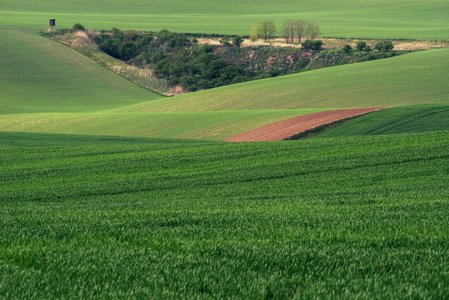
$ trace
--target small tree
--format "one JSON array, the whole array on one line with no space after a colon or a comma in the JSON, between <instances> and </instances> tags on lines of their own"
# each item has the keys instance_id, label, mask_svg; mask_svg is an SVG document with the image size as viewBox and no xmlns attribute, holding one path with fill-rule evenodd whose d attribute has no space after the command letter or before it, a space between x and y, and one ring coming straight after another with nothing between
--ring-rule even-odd
<instances>
[{"instance_id":1,"label":"small tree","mask_svg":"<svg viewBox=\"0 0 449 300\"><path fill-rule=\"evenodd\" d=\"M294 21L294 28L295 34L298 39L298 43L301 43L302 38L306 27L307 26L307 22L303 20L298 20Z\"/></svg>"},{"instance_id":2,"label":"small tree","mask_svg":"<svg viewBox=\"0 0 449 300\"><path fill-rule=\"evenodd\" d=\"M358 42L356 47L359 51L363 51L367 46L365 42L361 41L359 42Z\"/></svg>"},{"instance_id":3,"label":"small tree","mask_svg":"<svg viewBox=\"0 0 449 300\"><path fill-rule=\"evenodd\" d=\"M262 36L264 40L264 41L268 41L272 39L275 36L276 32L276 28L273 22L271 21L262 21L259 26L258 31Z\"/></svg>"},{"instance_id":4,"label":"small tree","mask_svg":"<svg viewBox=\"0 0 449 300\"><path fill-rule=\"evenodd\" d=\"M232 42L236 47L240 47L241 43L243 42L243 38L240 36L235 36L234 38L233 36Z\"/></svg>"},{"instance_id":5,"label":"small tree","mask_svg":"<svg viewBox=\"0 0 449 300\"><path fill-rule=\"evenodd\" d=\"M314 23L308 23L307 28L307 35L310 40L313 40L318 37L321 33L319 27L319 26Z\"/></svg>"},{"instance_id":6,"label":"small tree","mask_svg":"<svg viewBox=\"0 0 449 300\"><path fill-rule=\"evenodd\" d=\"M383 40L385 41L380 41L376 44L374 48L379 51L387 52L393 49L394 47L394 46L391 41L387 41Z\"/></svg>"},{"instance_id":7,"label":"small tree","mask_svg":"<svg viewBox=\"0 0 449 300\"><path fill-rule=\"evenodd\" d=\"M344 52L349 53L351 52L352 48L350 45L346 44L342 49Z\"/></svg>"},{"instance_id":8,"label":"small tree","mask_svg":"<svg viewBox=\"0 0 449 300\"><path fill-rule=\"evenodd\" d=\"M289 20L286 20L284 23L282 28L284 37L287 44L288 43L291 41L293 44L293 40L291 32L293 31L293 22Z\"/></svg>"},{"instance_id":9,"label":"small tree","mask_svg":"<svg viewBox=\"0 0 449 300\"><path fill-rule=\"evenodd\" d=\"M254 27L251 30L249 38L252 42L256 42L259 39L258 34L258 29Z\"/></svg>"},{"instance_id":10,"label":"small tree","mask_svg":"<svg viewBox=\"0 0 449 300\"><path fill-rule=\"evenodd\" d=\"M75 31L85 31L85 27L79 23L77 23L73 25L72 30Z\"/></svg>"}]
</instances>

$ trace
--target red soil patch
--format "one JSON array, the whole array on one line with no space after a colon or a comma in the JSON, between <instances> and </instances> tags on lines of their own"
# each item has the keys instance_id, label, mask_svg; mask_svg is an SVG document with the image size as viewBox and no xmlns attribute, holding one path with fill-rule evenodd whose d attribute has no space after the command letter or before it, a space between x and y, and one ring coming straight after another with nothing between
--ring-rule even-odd
<instances>
[{"instance_id":1,"label":"red soil patch","mask_svg":"<svg viewBox=\"0 0 449 300\"><path fill-rule=\"evenodd\" d=\"M315 127L327 124L344 119L364 114L370 112L380 110L385 108L361 108L357 109L345 109L320 112L296 117L270 124L233 136L223 141L240 142L267 141L279 141L305 131L315 128Z\"/></svg>"}]
</instances>

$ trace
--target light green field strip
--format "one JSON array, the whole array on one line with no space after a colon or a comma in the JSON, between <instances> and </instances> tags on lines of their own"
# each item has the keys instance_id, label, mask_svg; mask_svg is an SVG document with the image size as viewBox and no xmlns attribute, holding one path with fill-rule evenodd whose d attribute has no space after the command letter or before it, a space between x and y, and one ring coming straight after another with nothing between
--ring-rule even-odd
<instances>
[{"instance_id":1,"label":"light green field strip","mask_svg":"<svg viewBox=\"0 0 449 300\"><path fill-rule=\"evenodd\" d=\"M109 29L113 27L130 29L151 30L167 29L180 32L196 32L238 34L249 34L251 28L264 20L273 20L279 29L284 20L301 18L315 22L320 25L324 36L386 38L449 39L449 2L445 0L416 0L412 2L403 0L335 0L313 1L281 0L282 1L262 0L256 2L249 0L233 0L229 1L211 0L197 0L193 1L175 0L168 1L156 0L152 1L140 0L131 1L105 0L53 1L49 0L35 1L23 1L3 0L0 6L0 25L18 27L29 27L39 29L48 26L48 19L56 17L58 28L70 28L75 22L80 22L89 28L102 29Z\"/></svg>"},{"instance_id":2,"label":"light green field strip","mask_svg":"<svg viewBox=\"0 0 449 300\"><path fill-rule=\"evenodd\" d=\"M163 113L91 114L76 113L58 114L17 114L0 116L0 131L53 133L99 135L166 138L181 138L215 140L221 140L240 133L272 123L297 116L318 112L326 109L303 109L305 110L239 111L199 112Z\"/></svg>"},{"instance_id":3,"label":"light green field strip","mask_svg":"<svg viewBox=\"0 0 449 300\"><path fill-rule=\"evenodd\" d=\"M93 61L64 46L34 34L28 33L18 30L10 30L0 29L0 114L32 112L82 112L102 110L146 101L162 97L144 89L105 69Z\"/></svg>"},{"instance_id":4,"label":"light green field strip","mask_svg":"<svg viewBox=\"0 0 449 300\"><path fill-rule=\"evenodd\" d=\"M422 104L449 104L449 49L418 52L382 60L353 64L317 70L274 78L255 81L208 90L149 102L118 109L117 111L128 112L186 111L221 110L274 109L327 108L352 108L398 106L402 106Z\"/></svg>"}]
</instances>

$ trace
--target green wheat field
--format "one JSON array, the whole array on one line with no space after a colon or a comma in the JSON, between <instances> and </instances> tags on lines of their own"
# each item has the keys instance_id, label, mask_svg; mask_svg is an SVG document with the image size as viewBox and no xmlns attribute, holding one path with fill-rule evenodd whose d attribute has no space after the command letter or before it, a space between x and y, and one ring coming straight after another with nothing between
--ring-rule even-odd
<instances>
[{"instance_id":1,"label":"green wheat field","mask_svg":"<svg viewBox=\"0 0 449 300\"><path fill-rule=\"evenodd\" d=\"M2 1L0 5L0 299L382 299L449 299L449 68L449 48L418 51L391 58L305 72L244 83L167 98L136 85L67 47L38 35L48 27L48 19L56 18L57 28L69 28L78 21L90 29L105 30L116 28L156 31L163 29L187 33L247 34L262 20L272 20L279 28L285 19L303 18L318 23L325 37L386 38L421 40L449 40L449 2L440 0L310 1L220 1L214 0L124 1L112 0L84 1ZM303 140L271 142L237 143L221 142L228 137L281 120L327 110L366 107L388 107L348 121Z\"/></svg>"}]
</instances>

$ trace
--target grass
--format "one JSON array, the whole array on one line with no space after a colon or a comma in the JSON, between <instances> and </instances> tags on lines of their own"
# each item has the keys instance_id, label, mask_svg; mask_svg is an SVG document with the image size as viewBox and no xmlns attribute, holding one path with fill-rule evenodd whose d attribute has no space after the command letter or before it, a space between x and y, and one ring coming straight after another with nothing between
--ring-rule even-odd
<instances>
[{"instance_id":1,"label":"grass","mask_svg":"<svg viewBox=\"0 0 449 300\"><path fill-rule=\"evenodd\" d=\"M93 61L86 58L66 47L42 37L19 30L6 30L0 28L0 34L2 41L2 51L0 51L0 102L0 114L31 112L83 112L109 109L146 101L162 97L146 90L101 67Z\"/></svg>"},{"instance_id":2,"label":"grass","mask_svg":"<svg viewBox=\"0 0 449 300\"><path fill-rule=\"evenodd\" d=\"M304 110L276 110L242 111L194 112L150 113L103 113L27 114L17 114L0 116L0 131L17 132L32 132L101 135L132 136L136 137L179 138L217 140L222 140L237 134L272 123L297 116L318 112L323 109L306 109Z\"/></svg>"},{"instance_id":3,"label":"grass","mask_svg":"<svg viewBox=\"0 0 449 300\"><path fill-rule=\"evenodd\" d=\"M95 29L121 28L239 34L245 34L262 19L274 20L279 28L284 19L302 18L319 23L324 35L351 37L448 39L448 2L440 0L312 1L229 1L142 1L20 1L3 0L0 6L0 257L0 299L107 298L278 298L390 298L449 298L449 228L449 176L449 133L446 120L449 90L447 82L448 50L426 51L385 60L332 68L216 89L178 97L161 99L67 48L34 34L48 25L48 19L56 18L58 28L72 26L76 21ZM262 143L233 143L165 138L170 137L218 139L278 120L311 111L368 106L396 106L341 125L348 137ZM48 132L77 133L84 135L52 134Z\"/></svg>"},{"instance_id":4,"label":"grass","mask_svg":"<svg viewBox=\"0 0 449 300\"><path fill-rule=\"evenodd\" d=\"M449 294L446 284L449 272L447 264L449 243L447 186L449 133L443 130L435 133L308 140L300 142L268 143L223 143L114 138L2 133L0 141L0 208L0 297L5 298L133 298L313 298L318 297L359 298L447 298ZM13 146L16 138L20 141L21 146Z\"/></svg>"},{"instance_id":5,"label":"grass","mask_svg":"<svg viewBox=\"0 0 449 300\"><path fill-rule=\"evenodd\" d=\"M392 134L426 132L444 130L449 130L449 106L410 106L408 107L398 107L380 111L357 118L351 121L332 128L314 136L317 137L334 137L360 135L369 135Z\"/></svg>"},{"instance_id":6,"label":"grass","mask_svg":"<svg viewBox=\"0 0 449 300\"><path fill-rule=\"evenodd\" d=\"M5 67L3 73L6 80L2 82L2 111L0 130L4 131L133 136L167 138L187 138L219 140L274 122L304 114L331 109L344 108L394 106L404 106L420 104L448 104L449 87L446 74L449 51L445 49L418 52L383 60L336 67L258 81L249 82L170 98L165 98L147 91L107 71L88 59L63 46L22 31L3 32L7 33L7 51L3 53ZM19 56L12 56L12 50L20 47ZM32 72L33 68L44 71ZM40 53L38 57L33 56L35 52Z\"/></svg>"},{"instance_id":7,"label":"grass","mask_svg":"<svg viewBox=\"0 0 449 300\"><path fill-rule=\"evenodd\" d=\"M403 106L425 104L449 104L449 87L447 73L449 66L449 49L441 49L411 53L387 59L335 67L317 70L223 87L175 97L148 102L117 109L116 111L125 112L197 111L208 110L282 109L325 108L355 108L370 107Z\"/></svg>"},{"instance_id":8,"label":"grass","mask_svg":"<svg viewBox=\"0 0 449 300\"><path fill-rule=\"evenodd\" d=\"M88 28L101 29L110 29L114 27L126 29L155 30L167 29L172 31L231 34L249 34L252 27L257 26L262 20L272 20L280 30L284 20L300 18L316 22L322 30L324 36L362 38L397 38L443 40L449 39L449 23L447 17L449 10L449 4L443 0L417 0L412 3L403 0L385 1L387 0L337 1L302 1L286 0L274 2L269 0L259 0L256 5L253 1L220 1L200 0L187 2L180 0L163 1L159 0L150 2L140 0L124 3L118 0L104 1L59 1L56 5L54 1L46 0L37 2L4 0L0 9L0 25L5 26L35 28L47 28L49 18L56 18L56 25L60 28L68 28L79 21Z\"/></svg>"}]
</instances>

